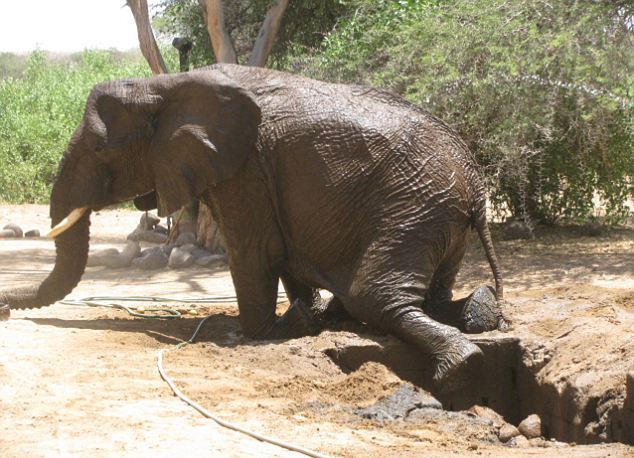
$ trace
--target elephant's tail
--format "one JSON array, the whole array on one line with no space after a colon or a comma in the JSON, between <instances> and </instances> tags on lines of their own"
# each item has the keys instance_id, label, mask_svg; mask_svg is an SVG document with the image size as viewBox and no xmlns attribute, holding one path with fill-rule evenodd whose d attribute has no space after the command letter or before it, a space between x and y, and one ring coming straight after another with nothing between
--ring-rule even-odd
<instances>
[{"instance_id":1,"label":"elephant's tail","mask_svg":"<svg viewBox=\"0 0 634 458\"><path fill-rule=\"evenodd\" d=\"M486 219L486 213L484 208L476 213L474 224L484 248L489 264L492 270L495 281L496 294L496 298L498 301L503 299L503 281L499 266L498 259L495 252L490 231Z\"/></svg>"}]
</instances>

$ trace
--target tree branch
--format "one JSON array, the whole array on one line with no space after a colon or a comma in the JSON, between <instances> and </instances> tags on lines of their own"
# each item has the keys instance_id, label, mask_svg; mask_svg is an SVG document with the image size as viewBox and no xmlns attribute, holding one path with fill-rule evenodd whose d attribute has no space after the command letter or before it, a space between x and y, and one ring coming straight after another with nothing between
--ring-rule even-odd
<instances>
[{"instance_id":1,"label":"tree branch","mask_svg":"<svg viewBox=\"0 0 634 458\"><path fill-rule=\"evenodd\" d=\"M226 29L225 24L222 0L200 0L203 10L208 32L217 62L222 63L237 63L237 56L231 38Z\"/></svg>"},{"instance_id":2,"label":"tree branch","mask_svg":"<svg viewBox=\"0 0 634 458\"><path fill-rule=\"evenodd\" d=\"M260 29L251 54L248 61L248 65L261 67L265 65L268 58L271 52L275 38L279 30L284 12L288 5L288 0L276 0L269 9Z\"/></svg>"},{"instance_id":3,"label":"tree branch","mask_svg":"<svg viewBox=\"0 0 634 458\"><path fill-rule=\"evenodd\" d=\"M127 0L126 3L130 8L134 17L137 28L137 32L141 51L148 63L151 69L154 74L168 73L165 63L155 40L150 24L147 0Z\"/></svg>"}]
</instances>

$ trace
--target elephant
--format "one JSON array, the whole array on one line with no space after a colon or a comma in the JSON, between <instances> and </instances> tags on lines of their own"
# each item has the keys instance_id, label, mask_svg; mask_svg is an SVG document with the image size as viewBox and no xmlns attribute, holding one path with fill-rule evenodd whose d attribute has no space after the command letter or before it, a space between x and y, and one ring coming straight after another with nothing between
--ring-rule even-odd
<instances>
[{"instance_id":1,"label":"elephant","mask_svg":"<svg viewBox=\"0 0 634 458\"><path fill-rule=\"evenodd\" d=\"M387 91L361 86L329 83L274 70L227 64L219 64L190 72L98 83L87 98L85 113L60 162L51 192L50 215L56 238L56 260L53 270L41 284L0 293L0 301L15 309L47 306L68 295L78 283L85 269L89 245L90 213L110 205L133 200L142 209L156 208L160 216L171 214L196 197L210 207L224 238L237 297L241 327L246 337L261 339L291 338L318 332L315 287L332 292L329 311L339 309L359 321L396 336L432 355L434 379L441 384L482 357L482 353L456 326L433 318L433 311L452 308L452 291L471 230L477 230L495 280L495 301L503 298L502 278L485 215L485 189L472 154L463 140L448 125L419 107ZM280 278L292 304L283 316L276 316L276 295Z\"/></svg>"}]
</instances>

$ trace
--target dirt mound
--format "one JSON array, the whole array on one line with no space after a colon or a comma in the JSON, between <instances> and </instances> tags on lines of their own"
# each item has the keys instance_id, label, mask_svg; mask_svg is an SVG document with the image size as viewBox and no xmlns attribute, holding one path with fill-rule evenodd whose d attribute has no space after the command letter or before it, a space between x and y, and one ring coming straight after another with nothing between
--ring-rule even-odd
<instances>
[{"instance_id":1,"label":"dirt mound","mask_svg":"<svg viewBox=\"0 0 634 458\"><path fill-rule=\"evenodd\" d=\"M331 387L327 390L327 394L342 402L359 407L370 405L382 398L391 395L402 384L402 380L380 363L372 362L367 362L358 369L345 377L342 381L333 383Z\"/></svg>"}]
</instances>

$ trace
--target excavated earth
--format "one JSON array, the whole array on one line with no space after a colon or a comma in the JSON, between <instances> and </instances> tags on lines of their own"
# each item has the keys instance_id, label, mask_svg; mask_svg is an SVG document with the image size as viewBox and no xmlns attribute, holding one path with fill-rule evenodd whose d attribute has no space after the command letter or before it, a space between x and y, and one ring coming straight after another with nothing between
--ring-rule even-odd
<instances>
[{"instance_id":1,"label":"excavated earth","mask_svg":"<svg viewBox=\"0 0 634 458\"><path fill-rule=\"evenodd\" d=\"M495 241L506 279L505 315L512 322L512 330L470 336L485 352L485 364L474 369L462 387L440 390L430 383L429 360L407 344L356 323L344 323L317 336L283 341L252 341L241 336L235 304L181 304L186 318L158 320L131 317L125 311L58 304L41 310L13 311L10 320L0 322L0 457L79 456L244 456L288 457L301 455L225 429L199 414L175 397L156 371L157 352L189 338L203 316L211 315L194 344L166 353L164 367L187 395L222 418L261 433L336 457L501 456L634 457L634 230L619 228L594 238L573 227L547 230L532 241ZM234 294L227 268L147 271L90 267L71 296L75 299L97 295L150 295L191 297ZM0 239L0 288L23 286L42 279L53 265L54 243L41 239ZM138 224L139 212L106 209L93 217L91 250L125 246L125 236ZM457 297L492 279L482 250L474 237L458 280ZM44 234L49 224L45 206L0 206L0 226L12 221L27 230L37 228ZM542 423L542 438L501 442L497 435L506 422L516 426L530 414L538 414Z\"/></svg>"}]
</instances>

